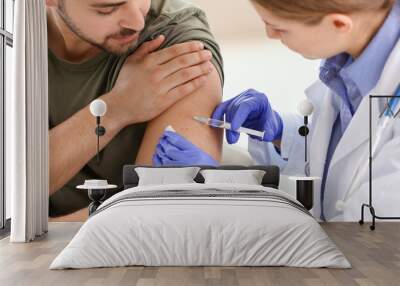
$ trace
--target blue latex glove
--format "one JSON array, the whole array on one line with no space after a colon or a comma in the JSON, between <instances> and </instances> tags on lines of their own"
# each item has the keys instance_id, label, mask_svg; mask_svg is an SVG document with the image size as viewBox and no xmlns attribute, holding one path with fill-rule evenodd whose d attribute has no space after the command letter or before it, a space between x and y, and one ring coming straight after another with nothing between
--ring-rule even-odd
<instances>
[{"instance_id":1,"label":"blue latex glove","mask_svg":"<svg viewBox=\"0 0 400 286\"><path fill-rule=\"evenodd\" d=\"M153 165L156 166L204 166L217 166L218 162L216 161L209 155L196 146L180 135L174 132L169 131L165 131L159 142L156 148L155 154L153 156Z\"/></svg>"},{"instance_id":2,"label":"blue latex glove","mask_svg":"<svg viewBox=\"0 0 400 286\"><path fill-rule=\"evenodd\" d=\"M214 112L212 118L219 120L224 120L224 115L226 115L226 121L231 123L232 130L236 130L242 127L244 127L260 131L266 131L263 139L254 136L250 136L255 139L270 142L281 139L283 130L283 122L279 114L273 110L266 95L255 90L249 89L236 97L219 105ZM241 134L234 131L226 130L226 137L229 144L237 143Z\"/></svg>"}]
</instances>

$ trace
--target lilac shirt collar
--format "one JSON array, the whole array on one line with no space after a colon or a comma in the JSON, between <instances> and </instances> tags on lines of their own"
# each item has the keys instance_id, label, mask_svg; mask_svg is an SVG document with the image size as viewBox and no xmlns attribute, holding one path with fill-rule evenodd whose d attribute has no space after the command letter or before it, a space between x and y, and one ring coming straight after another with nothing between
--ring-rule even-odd
<instances>
[{"instance_id":1,"label":"lilac shirt collar","mask_svg":"<svg viewBox=\"0 0 400 286\"><path fill-rule=\"evenodd\" d=\"M340 76L346 86L348 99L355 111L358 107L359 103L363 97L367 95L375 87L379 80L387 60L399 39L400 33L400 2L397 0L381 28L374 37L362 54L354 61L349 54L343 53L328 59L322 62L321 71L328 70L332 72L327 75L321 72L320 76L321 80L326 83L331 80L334 76Z\"/></svg>"}]
</instances>

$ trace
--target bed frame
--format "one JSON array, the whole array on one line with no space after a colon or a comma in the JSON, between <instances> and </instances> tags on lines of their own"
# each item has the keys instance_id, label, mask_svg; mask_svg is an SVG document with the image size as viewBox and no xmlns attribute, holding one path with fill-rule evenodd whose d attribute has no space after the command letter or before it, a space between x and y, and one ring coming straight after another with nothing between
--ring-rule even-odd
<instances>
[{"instance_id":1,"label":"bed frame","mask_svg":"<svg viewBox=\"0 0 400 286\"><path fill-rule=\"evenodd\" d=\"M213 167L211 166L195 166L200 168L203 170L207 169L230 170L260 170L267 171L262 181L262 186L278 189L279 185L280 175L280 169L276 166L246 166L230 165L228 166ZM138 175L134 169L138 167L150 168L150 166L132 165L126 165L123 169L123 179L124 189L126 189L138 186L139 179ZM194 180L198 183L204 183L204 179L200 173L199 173ZM161 168L178 168L171 166L167 166L165 167L158 167Z\"/></svg>"}]
</instances>

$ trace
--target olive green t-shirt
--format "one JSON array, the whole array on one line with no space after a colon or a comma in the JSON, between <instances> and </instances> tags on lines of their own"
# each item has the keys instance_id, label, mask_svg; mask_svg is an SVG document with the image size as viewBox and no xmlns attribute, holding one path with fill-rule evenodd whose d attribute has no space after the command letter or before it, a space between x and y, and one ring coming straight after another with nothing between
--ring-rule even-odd
<instances>
[{"instance_id":1,"label":"olive green t-shirt","mask_svg":"<svg viewBox=\"0 0 400 286\"><path fill-rule=\"evenodd\" d=\"M77 64L66 62L58 58L49 50L48 58L49 78L49 119L50 129L69 119L73 115L99 97L110 91L116 82L119 72L128 54L122 56L118 56L102 52L94 58L83 63ZM90 203L86 193L76 190L76 186L82 184L87 179L107 179L110 183L119 185L118 190L122 190L122 169L125 164L133 164L142 141L146 127L146 122L129 126L123 129L100 153L100 163L95 157L90 161L63 187L50 197L49 205L51 216L65 215L85 207ZM144 42L152 39L161 34L165 35L166 39L161 48L192 40L201 40L213 55L212 62L219 73L222 84L223 76L222 58L217 44L211 33L205 15L199 8L180 0L153 0L148 14L146 18L146 25L140 36L137 47ZM93 120L93 140L96 140L95 130L95 120ZM134 89L131 94L134 96Z\"/></svg>"}]
</instances>

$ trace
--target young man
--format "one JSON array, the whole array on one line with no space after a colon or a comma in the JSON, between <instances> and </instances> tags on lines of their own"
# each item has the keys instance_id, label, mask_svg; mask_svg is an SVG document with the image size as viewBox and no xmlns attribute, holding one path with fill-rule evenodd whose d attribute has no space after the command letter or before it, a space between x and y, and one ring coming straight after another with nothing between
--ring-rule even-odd
<instances>
[{"instance_id":1,"label":"young man","mask_svg":"<svg viewBox=\"0 0 400 286\"><path fill-rule=\"evenodd\" d=\"M218 46L210 32L204 13L197 8L179 0L46 0L48 24L49 68L50 173L50 216L58 216L68 214L86 207L89 202L86 193L77 191L76 186L83 183L85 179L107 179L110 183L122 185L122 167L126 164L151 164L152 156L159 137L167 125L171 125L218 160L220 156L222 139L219 133L194 122L191 118L195 115L210 115L221 99L223 78L222 61ZM101 149L100 163L95 159L96 149L95 121L89 110L90 103L97 98L104 100L109 108L102 122L107 131L100 141ZM206 136L207 142L200 140Z\"/></svg>"}]
</instances>

